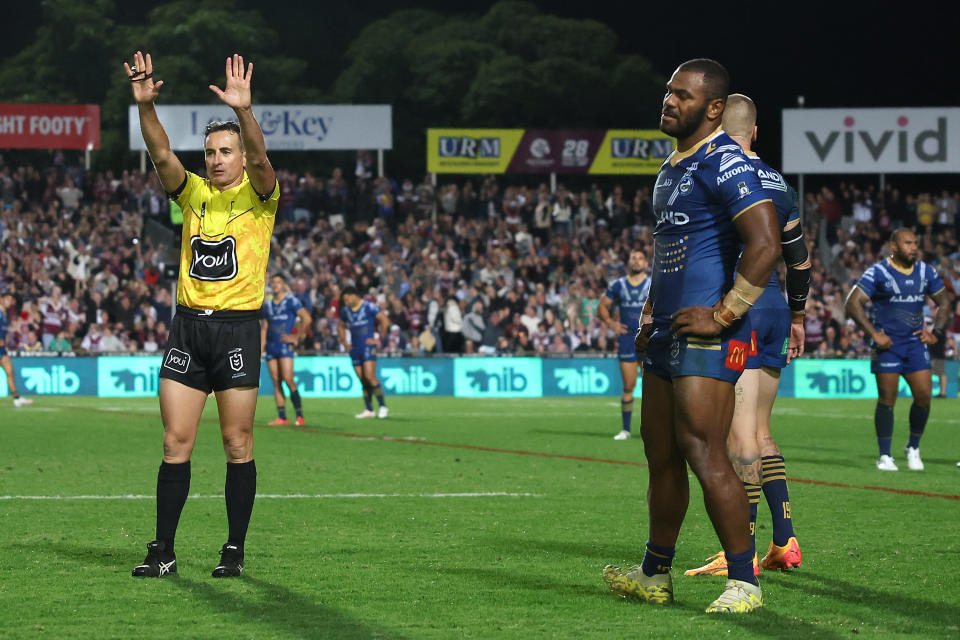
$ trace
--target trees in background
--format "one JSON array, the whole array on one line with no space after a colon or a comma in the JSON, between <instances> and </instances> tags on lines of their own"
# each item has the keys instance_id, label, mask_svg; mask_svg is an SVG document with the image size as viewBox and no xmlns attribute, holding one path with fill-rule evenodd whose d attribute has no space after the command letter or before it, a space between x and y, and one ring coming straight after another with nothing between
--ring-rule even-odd
<instances>
[{"instance_id":1,"label":"trees in background","mask_svg":"<svg viewBox=\"0 0 960 640\"><path fill-rule=\"evenodd\" d=\"M242 8L236 0L176 0L156 7L144 16L125 15L112 0L43 0L44 20L31 44L0 63L0 102L92 102L102 105L102 151L95 156L99 166L115 168L132 164L127 148L127 110L131 95L120 64L139 48L152 53L157 61L157 77L165 81L161 96L165 104L217 102L206 85L222 83L224 57L236 50L255 63L255 101L275 103L386 103L394 105L395 141L387 163L394 174L415 175L424 172L424 129L428 127L641 128L656 127L664 81L643 57L617 54L617 36L609 26L590 20L566 19L542 13L531 3L508 0L493 5L485 15L444 14L420 9L400 10L353 29L360 31L339 60L322 59L311 56L309 43L345 36L326 32L340 27L322 20L322 7L304 7L303 21L278 20L282 33L259 10ZM335 77L329 87L315 86L304 78ZM340 65L336 73L330 73L330 64Z\"/></svg>"}]
</instances>

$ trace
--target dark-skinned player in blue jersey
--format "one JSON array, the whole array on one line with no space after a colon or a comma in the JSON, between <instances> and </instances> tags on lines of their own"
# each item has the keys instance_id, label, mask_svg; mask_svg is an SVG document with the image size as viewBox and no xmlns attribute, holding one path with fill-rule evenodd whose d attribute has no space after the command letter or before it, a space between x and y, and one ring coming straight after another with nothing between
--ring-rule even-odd
<instances>
[{"instance_id":1,"label":"dark-skinned player in blue jersey","mask_svg":"<svg viewBox=\"0 0 960 640\"><path fill-rule=\"evenodd\" d=\"M649 535L642 563L629 569L608 565L602 573L605 581L616 594L662 605L674 601L670 572L676 543L689 501L688 464L703 489L706 509L725 553L729 573L723 593L707 607L706 612L746 613L763 605L762 594L752 568L754 548L749 532L749 508L743 484L728 459L726 443L734 407L734 386L746 363L750 334L747 312L762 293L780 256L780 233L775 207L739 146L719 128L729 90L729 76L723 66L711 59L694 59L679 66L668 81L659 129L677 139L677 149L660 168L654 190L655 252L651 290L636 340L637 354L645 354L640 428L648 464Z\"/></svg>"},{"instance_id":2,"label":"dark-skinned player in blue jersey","mask_svg":"<svg viewBox=\"0 0 960 640\"><path fill-rule=\"evenodd\" d=\"M878 401L875 412L875 429L879 450L877 469L883 471L898 471L891 452L894 417L893 409L897 398L900 375L904 377L910 388L913 401L909 416L909 437L905 450L908 467L912 470L923 470L924 466L919 453L919 443L929 415L932 392L931 362L928 345L945 340L945 329L950 319L950 299L942 280L933 267L918 259L919 250L916 235L908 229L900 228L892 233L889 244L891 256L867 269L846 299L846 312L873 342L875 351L872 366L878 389ZM923 310L926 303L926 296L930 296L938 306L932 332L924 329ZM873 319L869 318L864 305L869 300L873 302Z\"/></svg>"}]
</instances>

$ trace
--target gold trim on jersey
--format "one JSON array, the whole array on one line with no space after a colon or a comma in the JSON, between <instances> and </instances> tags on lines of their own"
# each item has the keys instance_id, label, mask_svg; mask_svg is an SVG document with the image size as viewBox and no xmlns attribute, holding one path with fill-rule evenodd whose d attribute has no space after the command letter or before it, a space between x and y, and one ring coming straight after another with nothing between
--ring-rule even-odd
<instances>
[{"instance_id":1,"label":"gold trim on jersey","mask_svg":"<svg viewBox=\"0 0 960 640\"><path fill-rule=\"evenodd\" d=\"M738 217L747 211L756 206L763 203L772 203L772 199L764 199L756 202L746 207L732 217L731 220L732 221L736 220Z\"/></svg>"},{"instance_id":2,"label":"gold trim on jersey","mask_svg":"<svg viewBox=\"0 0 960 640\"><path fill-rule=\"evenodd\" d=\"M916 269L917 263L915 263L908 269L905 268L898 265L893 261L892 257L888 257L886 260L889 266L902 274L907 275L913 275Z\"/></svg>"},{"instance_id":3,"label":"gold trim on jersey","mask_svg":"<svg viewBox=\"0 0 960 640\"><path fill-rule=\"evenodd\" d=\"M686 151L682 152L675 150L668 160L672 166L676 166L680 162L696 153L703 145L716 137L723 132L721 127L717 127L713 132Z\"/></svg>"}]
</instances>

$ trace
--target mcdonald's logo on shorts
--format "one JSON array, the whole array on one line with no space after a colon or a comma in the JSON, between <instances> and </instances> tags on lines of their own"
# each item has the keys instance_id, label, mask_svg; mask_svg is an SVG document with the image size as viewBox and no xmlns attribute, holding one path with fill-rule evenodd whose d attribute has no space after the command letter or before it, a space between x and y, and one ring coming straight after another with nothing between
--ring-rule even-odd
<instances>
[{"instance_id":1,"label":"mcdonald's logo on shorts","mask_svg":"<svg viewBox=\"0 0 960 640\"><path fill-rule=\"evenodd\" d=\"M758 355L758 349L757 336L756 331L751 331L750 339L750 343L749 347L748 356L753 357Z\"/></svg>"},{"instance_id":2,"label":"mcdonald's logo on shorts","mask_svg":"<svg viewBox=\"0 0 960 640\"><path fill-rule=\"evenodd\" d=\"M726 368L743 373L747 361L748 345L744 342L736 340L730 340L728 344L727 354L725 362Z\"/></svg>"}]
</instances>

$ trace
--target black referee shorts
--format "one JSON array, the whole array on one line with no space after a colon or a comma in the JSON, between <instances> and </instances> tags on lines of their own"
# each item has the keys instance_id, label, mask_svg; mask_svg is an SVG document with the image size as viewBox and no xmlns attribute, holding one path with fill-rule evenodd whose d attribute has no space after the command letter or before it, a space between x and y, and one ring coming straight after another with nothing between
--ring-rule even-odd
<instances>
[{"instance_id":1,"label":"black referee shorts","mask_svg":"<svg viewBox=\"0 0 960 640\"><path fill-rule=\"evenodd\" d=\"M214 311L209 313L177 305L177 312L173 319L159 377L173 380L208 393L238 387L259 387L261 359L260 326L260 311Z\"/></svg>"}]
</instances>

